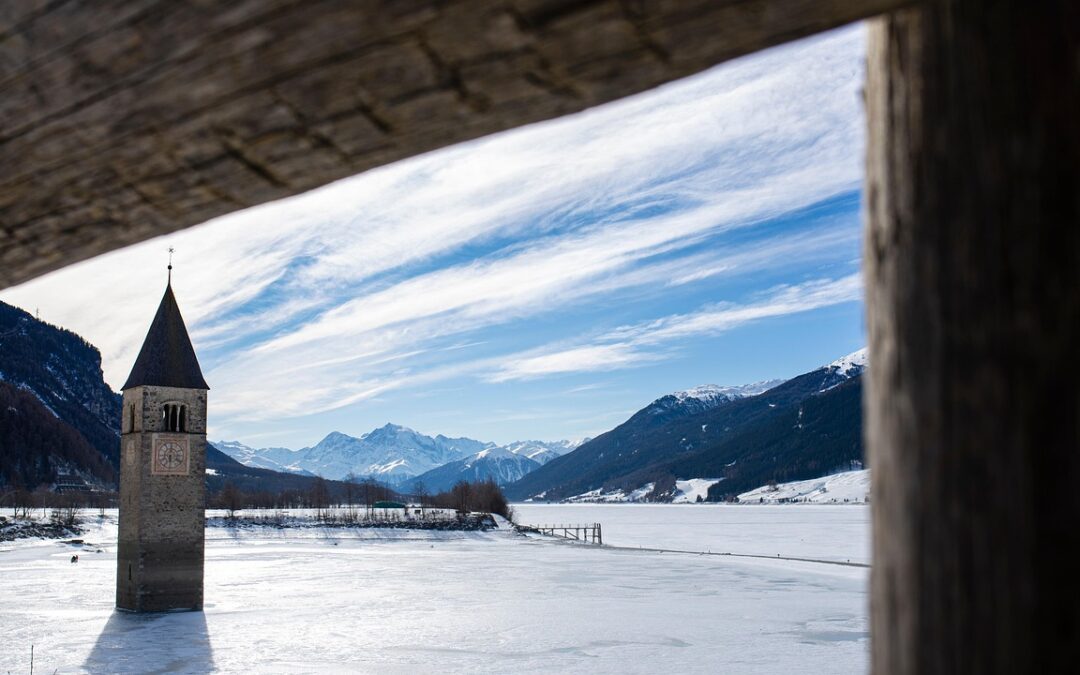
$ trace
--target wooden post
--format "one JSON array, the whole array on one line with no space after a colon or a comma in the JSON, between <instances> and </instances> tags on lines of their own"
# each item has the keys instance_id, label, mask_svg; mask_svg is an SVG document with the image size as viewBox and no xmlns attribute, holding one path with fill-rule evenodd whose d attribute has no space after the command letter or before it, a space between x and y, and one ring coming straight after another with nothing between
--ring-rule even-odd
<instances>
[{"instance_id":1,"label":"wooden post","mask_svg":"<svg viewBox=\"0 0 1080 675\"><path fill-rule=\"evenodd\" d=\"M865 274L871 365L866 393L866 438L873 475L872 667L876 674L1069 672L1076 668L1075 648L1080 641L1080 563L1065 556L1080 544L1080 174L1080 4L1074 0L940 0L874 20L869 45L867 100L869 132L866 202Z\"/></svg>"}]
</instances>

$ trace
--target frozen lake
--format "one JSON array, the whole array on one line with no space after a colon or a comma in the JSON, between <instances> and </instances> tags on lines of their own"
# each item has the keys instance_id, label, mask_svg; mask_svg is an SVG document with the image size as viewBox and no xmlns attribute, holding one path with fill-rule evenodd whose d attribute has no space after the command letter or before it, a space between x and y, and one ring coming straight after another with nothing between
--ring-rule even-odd
<instances>
[{"instance_id":1,"label":"frozen lake","mask_svg":"<svg viewBox=\"0 0 1080 675\"><path fill-rule=\"evenodd\" d=\"M32 540L0 544L0 672L28 672L32 644L37 672L459 672L694 672L698 673L865 672L868 664L867 569L828 564L604 549L517 536L505 531L477 534L397 531L253 530L208 529L205 612L135 616L113 612L116 525L111 517L82 536L90 545L80 548L55 541ZM868 508L793 505L761 507L602 505L527 505L519 509L521 520L600 521L609 544L776 553L835 558L853 556L868 547ZM79 564L68 563L73 551L81 553Z\"/></svg>"},{"instance_id":2,"label":"frozen lake","mask_svg":"<svg viewBox=\"0 0 1080 675\"><path fill-rule=\"evenodd\" d=\"M578 524L599 522L603 525L603 543L618 546L661 548L804 558L870 563L870 508L864 505L807 505L639 504L514 504L518 522L525 524Z\"/></svg>"}]
</instances>

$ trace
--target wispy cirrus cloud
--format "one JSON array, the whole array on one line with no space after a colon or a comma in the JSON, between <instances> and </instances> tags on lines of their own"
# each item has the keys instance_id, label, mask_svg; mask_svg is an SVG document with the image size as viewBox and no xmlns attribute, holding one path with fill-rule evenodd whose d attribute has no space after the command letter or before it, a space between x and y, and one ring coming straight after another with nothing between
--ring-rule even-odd
<instances>
[{"instance_id":1,"label":"wispy cirrus cloud","mask_svg":"<svg viewBox=\"0 0 1080 675\"><path fill-rule=\"evenodd\" d=\"M481 397L484 385L541 380L545 375L631 368L679 354L679 341L759 322L812 305L815 290L800 279L851 277L858 248L857 191L861 180L862 124L859 100L863 47L862 28L848 28L737 61L664 88L574 116L520 129L387 166L289 200L257 207L80 264L3 293L4 300L42 311L43 318L76 330L102 349L105 378L117 387L133 361L162 290L165 247L176 246L175 289L215 396L215 428L241 434L251 420L292 419L283 442L320 423L301 421L313 416L368 402L454 378L469 379L466 396ZM602 336L594 342L573 343L585 332ZM645 317L661 315L660 324L646 330ZM821 297L840 297L831 285ZM641 335L617 337L637 327Z\"/></svg>"},{"instance_id":2,"label":"wispy cirrus cloud","mask_svg":"<svg viewBox=\"0 0 1080 675\"><path fill-rule=\"evenodd\" d=\"M762 300L746 305L726 303L687 314L672 315L630 326L622 326L585 344L566 347L543 348L522 354L508 356L487 379L498 382L574 372L611 370L663 359L666 355L656 348L678 344L681 339L715 334L735 329L750 322L809 311L837 304L858 301L862 299L862 283L860 274L853 274L836 280L821 279L793 286L783 286L773 289Z\"/></svg>"}]
</instances>

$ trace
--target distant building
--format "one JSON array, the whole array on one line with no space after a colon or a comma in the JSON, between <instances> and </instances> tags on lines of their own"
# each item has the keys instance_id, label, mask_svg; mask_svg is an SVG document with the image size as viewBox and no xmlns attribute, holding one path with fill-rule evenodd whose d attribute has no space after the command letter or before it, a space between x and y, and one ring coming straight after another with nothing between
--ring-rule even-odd
<instances>
[{"instance_id":1,"label":"distant building","mask_svg":"<svg viewBox=\"0 0 1080 675\"><path fill-rule=\"evenodd\" d=\"M55 483L55 492L63 494L87 494L91 492L91 487L82 477L75 473L58 471L57 477Z\"/></svg>"},{"instance_id":2,"label":"distant building","mask_svg":"<svg viewBox=\"0 0 1080 675\"><path fill-rule=\"evenodd\" d=\"M373 504L373 508L380 509L406 509L406 505L402 503L393 501L377 501Z\"/></svg>"}]
</instances>

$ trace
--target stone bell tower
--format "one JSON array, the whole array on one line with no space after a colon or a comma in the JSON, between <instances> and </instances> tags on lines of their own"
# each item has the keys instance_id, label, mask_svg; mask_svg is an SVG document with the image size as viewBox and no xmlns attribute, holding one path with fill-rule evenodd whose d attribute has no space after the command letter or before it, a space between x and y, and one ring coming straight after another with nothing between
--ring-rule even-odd
<instances>
[{"instance_id":1,"label":"stone bell tower","mask_svg":"<svg viewBox=\"0 0 1080 675\"><path fill-rule=\"evenodd\" d=\"M207 387L171 287L171 278L123 391L118 557L116 607L139 612L178 610L200 610L203 604Z\"/></svg>"}]
</instances>

